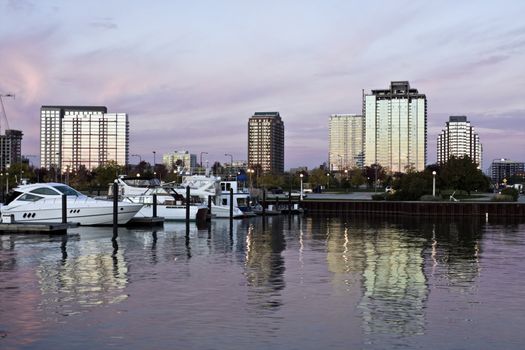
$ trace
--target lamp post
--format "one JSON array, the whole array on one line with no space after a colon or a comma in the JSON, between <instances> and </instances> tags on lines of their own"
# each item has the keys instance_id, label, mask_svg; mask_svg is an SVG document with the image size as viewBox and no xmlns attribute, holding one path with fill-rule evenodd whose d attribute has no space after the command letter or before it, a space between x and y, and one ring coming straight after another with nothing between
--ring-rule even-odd
<instances>
[{"instance_id":1,"label":"lamp post","mask_svg":"<svg viewBox=\"0 0 525 350\"><path fill-rule=\"evenodd\" d=\"M375 172L374 191L375 192L377 192L378 176L378 164L376 164L378 163L374 164Z\"/></svg>"},{"instance_id":2,"label":"lamp post","mask_svg":"<svg viewBox=\"0 0 525 350\"><path fill-rule=\"evenodd\" d=\"M300 176L300 201L304 200L303 199L303 176L304 176L302 172L299 176Z\"/></svg>"},{"instance_id":3,"label":"lamp post","mask_svg":"<svg viewBox=\"0 0 525 350\"><path fill-rule=\"evenodd\" d=\"M327 190L329 188L329 184L330 174L328 173L326 174L327 178Z\"/></svg>"},{"instance_id":4,"label":"lamp post","mask_svg":"<svg viewBox=\"0 0 525 350\"><path fill-rule=\"evenodd\" d=\"M247 168L248 176L249 174L250 189L250 193L252 192L252 188L253 184L252 179L252 174L254 173L254 169L249 168L248 170Z\"/></svg>"},{"instance_id":5,"label":"lamp post","mask_svg":"<svg viewBox=\"0 0 525 350\"><path fill-rule=\"evenodd\" d=\"M132 154L131 156L140 158L139 159L139 165L142 161L142 159L140 155L138 154Z\"/></svg>"},{"instance_id":6,"label":"lamp post","mask_svg":"<svg viewBox=\"0 0 525 350\"><path fill-rule=\"evenodd\" d=\"M436 194L436 171L434 171L432 172L433 178L433 189L432 194L434 198Z\"/></svg>"},{"instance_id":7,"label":"lamp post","mask_svg":"<svg viewBox=\"0 0 525 350\"><path fill-rule=\"evenodd\" d=\"M156 170L155 172L156 164L156 151L152 151L153 155L153 172L155 179L156 177Z\"/></svg>"},{"instance_id":8,"label":"lamp post","mask_svg":"<svg viewBox=\"0 0 525 350\"><path fill-rule=\"evenodd\" d=\"M232 154L224 154L225 156L229 156L230 158L230 166L229 175L231 175L231 171L233 167L233 158Z\"/></svg>"}]
</instances>

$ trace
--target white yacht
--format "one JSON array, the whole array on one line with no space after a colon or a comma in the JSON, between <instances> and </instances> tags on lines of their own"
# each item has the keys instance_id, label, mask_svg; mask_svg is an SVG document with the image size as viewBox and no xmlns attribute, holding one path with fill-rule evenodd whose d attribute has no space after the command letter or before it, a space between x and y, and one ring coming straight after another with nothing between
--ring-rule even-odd
<instances>
[{"instance_id":1,"label":"white yacht","mask_svg":"<svg viewBox=\"0 0 525 350\"><path fill-rule=\"evenodd\" d=\"M94 199L84 195L70 187L61 183L36 183L38 184L23 185L16 187L9 197L5 205L1 207L2 216L7 215L12 215L15 222L42 222L52 223L61 222L62 218L62 195L67 195L67 221L78 223L81 225L109 225L113 223L113 202L111 201ZM131 218L137 214L142 207L142 204L137 204L118 202L118 224L126 224Z\"/></svg>"},{"instance_id":2,"label":"white yacht","mask_svg":"<svg viewBox=\"0 0 525 350\"><path fill-rule=\"evenodd\" d=\"M169 185L161 185L160 181L155 178L149 179L137 177L129 177L121 175L116 180L119 187L119 195L124 202L130 203L143 204L142 208L134 217L153 217L153 195L157 194L157 216L163 217L167 220L186 220L186 211L185 198ZM208 209L199 199L192 198L190 204L190 221L199 221L206 220ZM107 195L113 196L113 190L111 184Z\"/></svg>"},{"instance_id":3,"label":"white yacht","mask_svg":"<svg viewBox=\"0 0 525 350\"><path fill-rule=\"evenodd\" d=\"M190 195L199 197L205 204L208 200L208 196L212 197L211 211L213 216L221 218L230 218L230 188L233 192L234 201L233 208L233 218L241 218L254 215L250 207L250 196L249 192L238 188L237 181L221 181L221 178L209 175L194 175L190 176L186 176L183 181L177 189L184 194L187 186L190 186Z\"/></svg>"}]
</instances>

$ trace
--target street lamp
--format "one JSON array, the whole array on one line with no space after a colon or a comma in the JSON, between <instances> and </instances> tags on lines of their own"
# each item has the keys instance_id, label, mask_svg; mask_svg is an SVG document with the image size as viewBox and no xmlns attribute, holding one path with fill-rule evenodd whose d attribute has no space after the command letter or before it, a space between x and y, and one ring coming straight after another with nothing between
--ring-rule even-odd
<instances>
[{"instance_id":1,"label":"street lamp","mask_svg":"<svg viewBox=\"0 0 525 350\"><path fill-rule=\"evenodd\" d=\"M327 190L329 188L329 184L330 174L328 173L326 174L327 178Z\"/></svg>"},{"instance_id":2,"label":"street lamp","mask_svg":"<svg viewBox=\"0 0 525 350\"><path fill-rule=\"evenodd\" d=\"M153 155L153 170L154 176L156 179L156 170L155 172L156 164L156 151L152 151Z\"/></svg>"},{"instance_id":3,"label":"street lamp","mask_svg":"<svg viewBox=\"0 0 525 350\"><path fill-rule=\"evenodd\" d=\"M253 174L255 170L250 168L248 168L247 171L249 176L250 186L250 194L252 191L252 174Z\"/></svg>"},{"instance_id":4,"label":"street lamp","mask_svg":"<svg viewBox=\"0 0 525 350\"><path fill-rule=\"evenodd\" d=\"M432 194L434 198L436 194L436 171L434 171L432 172L433 178L433 189Z\"/></svg>"},{"instance_id":5,"label":"street lamp","mask_svg":"<svg viewBox=\"0 0 525 350\"><path fill-rule=\"evenodd\" d=\"M131 156L140 158L139 159L139 165L142 161L142 159L140 155L138 154L132 154Z\"/></svg>"},{"instance_id":6,"label":"street lamp","mask_svg":"<svg viewBox=\"0 0 525 350\"><path fill-rule=\"evenodd\" d=\"M302 172L299 176L300 176L300 201L304 200L303 199L303 176L304 176Z\"/></svg>"}]
</instances>

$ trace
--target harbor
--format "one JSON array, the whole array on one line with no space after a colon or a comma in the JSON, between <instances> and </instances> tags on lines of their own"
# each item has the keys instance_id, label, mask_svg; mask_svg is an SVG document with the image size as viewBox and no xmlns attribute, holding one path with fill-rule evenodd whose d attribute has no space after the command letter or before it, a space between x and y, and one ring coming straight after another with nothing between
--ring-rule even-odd
<instances>
[{"instance_id":1,"label":"harbor","mask_svg":"<svg viewBox=\"0 0 525 350\"><path fill-rule=\"evenodd\" d=\"M496 344L502 348L517 348L524 340L521 330L525 310L522 301L525 262L520 258L525 240L525 221L518 219L485 222L482 218L369 217L365 215L323 216L283 215L232 220L213 220L202 230L192 223L187 234L185 222L166 222L156 229L118 227L118 244L113 243L111 227L76 227L59 237L43 235L0 235L0 347L31 349L145 348L290 349L348 348L383 349L398 343L410 348L420 348L432 343L434 349L466 348L487 349ZM466 335L470 339L467 347L464 342Z\"/></svg>"}]
</instances>

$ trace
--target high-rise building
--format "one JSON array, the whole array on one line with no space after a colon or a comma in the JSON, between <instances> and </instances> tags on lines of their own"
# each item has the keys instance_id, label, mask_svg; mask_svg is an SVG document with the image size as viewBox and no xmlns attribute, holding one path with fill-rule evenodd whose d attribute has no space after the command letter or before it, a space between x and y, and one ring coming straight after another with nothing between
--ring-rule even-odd
<instances>
[{"instance_id":1,"label":"high-rise building","mask_svg":"<svg viewBox=\"0 0 525 350\"><path fill-rule=\"evenodd\" d=\"M508 181L511 176L516 175L525 175L525 163L521 162L513 161L509 159L502 158L494 160L488 170L490 176L494 184L499 184L504 183L504 180Z\"/></svg>"},{"instance_id":2,"label":"high-rise building","mask_svg":"<svg viewBox=\"0 0 525 350\"><path fill-rule=\"evenodd\" d=\"M128 165L129 143L129 128L128 117L126 113L107 113L107 108L99 106L41 106L40 149L41 167L48 169L52 168L60 172L77 170L80 166L84 166L89 170L105 164L109 161L114 161L118 164L124 166Z\"/></svg>"},{"instance_id":3,"label":"high-rise building","mask_svg":"<svg viewBox=\"0 0 525 350\"><path fill-rule=\"evenodd\" d=\"M409 168L419 171L424 170L426 163L427 137L427 103L426 96L411 88L408 81L392 81L389 89L381 90L372 90L371 94L365 95L363 105L365 120L365 165L379 164L391 172L406 172Z\"/></svg>"},{"instance_id":4,"label":"high-rise building","mask_svg":"<svg viewBox=\"0 0 525 350\"><path fill-rule=\"evenodd\" d=\"M176 171L181 174L192 174L197 165L197 156L194 154L192 154L188 151L173 151L175 152L164 154L163 157L163 162L167 169L171 171L175 170Z\"/></svg>"},{"instance_id":5,"label":"high-rise building","mask_svg":"<svg viewBox=\"0 0 525 350\"><path fill-rule=\"evenodd\" d=\"M363 145L364 139L363 116L352 114L335 114L330 116L329 123L329 168L333 171L340 171L351 168L363 166Z\"/></svg>"},{"instance_id":6,"label":"high-rise building","mask_svg":"<svg viewBox=\"0 0 525 350\"><path fill-rule=\"evenodd\" d=\"M279 112L257 112L249 119L248 126L248 166L254 168L260 168L263 173L280 173L284 172L284 124L281 119Z\"/></svg>"},{"instance_id":7,"label":"high-rise building","mask_svg":"<svg viewBox=\"0 0 525 350\"><path fill-rule=\"evenodd\" d=\"M17 130L5 129L5 135L0 135L0 168L1 170L9 168L12 164L19 163L22 161L21 150L22 137L23 135L22 131Z\"/></svg>"},{"instance_id":8,"label":"high-rise building","mask_svg":"<svg viewBox=\"0 0 525 350\"><path fill-rule=\"evenodd\" d=\"M460 157L467 156L477 163L480 170L482 167L482 146L478 134L475 133L473 128L468 120L466 116L450 116L448 122L446 122L446 127L438 137L437 144L437 160L440 164L447 162L450 157L454 156L458 158Z\"/></svg>"}]
</instances>

